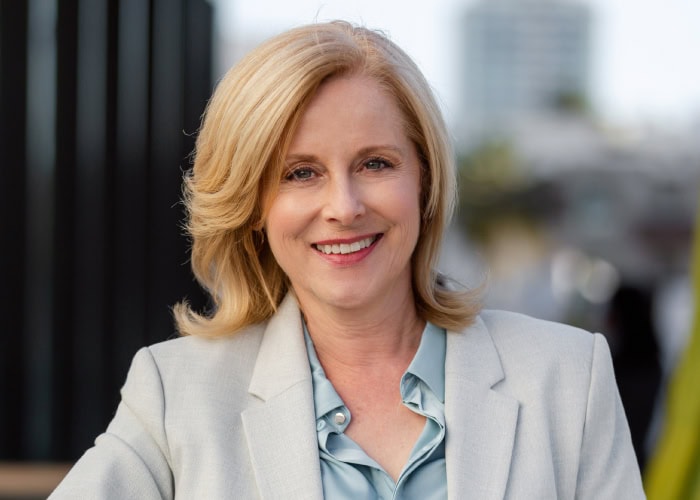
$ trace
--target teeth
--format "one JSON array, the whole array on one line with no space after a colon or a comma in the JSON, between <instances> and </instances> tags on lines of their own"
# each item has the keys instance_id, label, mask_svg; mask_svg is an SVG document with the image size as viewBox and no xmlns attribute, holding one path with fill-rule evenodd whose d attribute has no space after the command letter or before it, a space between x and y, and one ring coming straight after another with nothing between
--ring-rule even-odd
<instances>
[{"instance_id":1,"label":"teeth","mask_svg":"<svg viewBox=\"0 0 700 500\"><path fill-rule=\"evenodd\" d=\"M356 252L369 246L376 240L376 237L370 237L363 240L357 241L350 244L317 245L314 245L316 249L325 254L347 254Z\"/></svg>"}]
</instances>

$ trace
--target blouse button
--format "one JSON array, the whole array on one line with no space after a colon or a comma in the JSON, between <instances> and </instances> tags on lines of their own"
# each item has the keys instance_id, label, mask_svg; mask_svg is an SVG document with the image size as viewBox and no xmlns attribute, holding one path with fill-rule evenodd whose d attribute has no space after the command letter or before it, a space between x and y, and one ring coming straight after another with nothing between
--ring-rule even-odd
<instances>
[{"instance_id":1,"label":"blouse button","mask_svg":"<svg viewBox=\"0 0 700 500\"><path fill-rule=\"evenodd\" d=\"M346 418L345 414L341 412L337 412L334 416L334 420L335 424L340 425L344 424L346 420Z\"/></svg>"},{"instance_id":2,"label":"blouse button","mask_svg":"<svg viewBox=\"0 0 700 500\"><path fill-rule=\"evenodd\" d=\"M321 420L320 419L317 423L317 431L321 431L326 425L325 421Z\"/></svg>"}]
</instances>

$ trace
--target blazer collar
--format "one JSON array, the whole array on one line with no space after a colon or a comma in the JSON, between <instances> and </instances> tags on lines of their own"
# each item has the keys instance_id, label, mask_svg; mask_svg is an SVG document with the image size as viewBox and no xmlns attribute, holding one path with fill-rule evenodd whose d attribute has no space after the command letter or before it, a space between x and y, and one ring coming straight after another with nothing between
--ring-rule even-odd
<instances>
[{"instance_id":1,"label":"blazer collar","mask_svg":"<svg viewBox=\"0 0 700 500\"><path fill-rule=\"evenodd\" d=\"M315 423L312 382L304 340L300 312L294 295L290 291L266 327L249 388L250 393L260 399L261 403L243 412L242 418L261 498L297 498L321 500L323 495ZM446 466L449 498L473 497L488 500L502 499L505 494L515 436L519 405L516 400L492 389L505 378L501 360L488 329L478 317L474 324L461 332L448 332L445 365Z\"/></svg>"},{"instance_id":2,"label":"blazer collar","mask_svg":"<svg viewBox=\"0 0 700 500\"><path fill-rule=\"evenodd\" d=\"M302 327L301 314L294 294L289 292L271 318L266 326L255 366L252 374L249 392L265 401L281 394L300 382L310 381L311 377Z\"/></svg>"},{"instance_id":3,"label":"blazer collar","mask_svg":"<svg viewBox=\"0 0 700 500\"><path fill-rule=\"evenodd\" d=\"M289 293L267 325L252 375L249 392L261 400L261 404L253 406L242 413L243 424L247 439L252 463L261 498L323 499L311 376L303 336L300 312L293 293Z\"/></svg>"},{"instance_id":4,"label":"blazer collar","mask_svg":"<svg viewBox=\"0 0 700 500\"><path fill-rule=\"evenodd\" d=\"M445 372L446 379L445 414L447 431L446 442L446 460L448 495L452 498L459 498L502 499L505 495L515 437L519 406L517 400L494 391L493 387L505 378L499 355L488 330L482 319L478 318L474 324L462 332L448 332Z\"/></svg>"}]
</instances>

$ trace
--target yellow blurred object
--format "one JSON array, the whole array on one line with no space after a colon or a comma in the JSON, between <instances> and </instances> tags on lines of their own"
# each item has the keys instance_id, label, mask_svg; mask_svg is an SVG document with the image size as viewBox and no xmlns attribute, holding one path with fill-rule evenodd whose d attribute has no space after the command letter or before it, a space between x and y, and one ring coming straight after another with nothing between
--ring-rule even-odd
<instances>
[{"instance_id":1,"label":"yellow blurred object","mask_svg":"<svg viewBox=\"0 0 700 500\"><path fill-rule=\"evenodd\" d=\"M692 268L692 278L694 298L694 309L691 335L687 346L669 386L664 429L644 476L645 490L649 500L700 500L700 210L696 218Z\"/></svg>"}]
</instances>

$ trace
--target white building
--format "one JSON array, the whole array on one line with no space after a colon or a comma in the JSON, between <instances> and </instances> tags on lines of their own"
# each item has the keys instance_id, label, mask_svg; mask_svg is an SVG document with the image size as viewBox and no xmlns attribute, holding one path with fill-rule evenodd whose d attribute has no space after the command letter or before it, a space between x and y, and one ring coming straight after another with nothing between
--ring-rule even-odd
<instances>
[{"instance_id":1,"label":"white building","mask_svg":"<svg viewBox=\"0 0 700 500\"><path fill-rule=\"evenodd\" d=\"M463 87L462 115L458 121L462 130L459 136L469 138L468 144L508 129L513 120L555 108L567 99L586 98L589 91L589 66L591 35L591 14L588 6L566 0L483 0L468 10L463 23L464 56L462 61Z\"/></svg>"}]
</instances>

